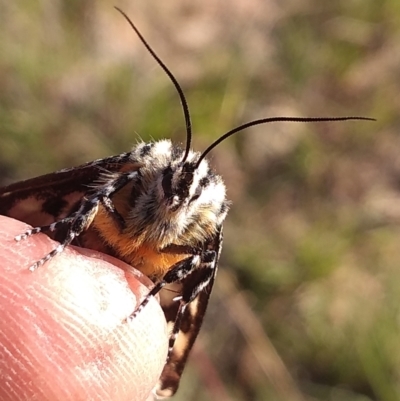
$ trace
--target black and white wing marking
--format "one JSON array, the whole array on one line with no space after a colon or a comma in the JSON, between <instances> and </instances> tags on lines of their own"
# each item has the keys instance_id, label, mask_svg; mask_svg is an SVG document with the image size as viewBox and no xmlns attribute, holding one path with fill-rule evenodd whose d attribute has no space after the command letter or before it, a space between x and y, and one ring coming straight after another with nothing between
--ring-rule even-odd
<instances>
[{"instance_id":1,"label":"black and white wing marking","mask_svg":"<svg viewBox=\"0 0 400 401\"><path fill-rule=\"evenodd\" d=\"M0 189L0 215L8 216L27 223L33 226L44 226L55 222L67 216L84 195L90 191L90 187L106 172L111 173L133 168L134 161L130 160L131 151L123 154L90 162L74 168L69 168L12 184Z\"/></svg>"},{"instance_id":2,"label":"black and white wing marking","mask_svg":"<svg viewBox=\"0 0 400 401\"><path fill-rule=\"evenodd\" d=\"M194 271L180 284L173 285L174 294L181 294L182 299L181 302L173 302L171 298L167 301L163 297L172 295L166 291L161 296L161 304L169 326L171 331L168 358L161 375L157 388L155 389L156 395L162 398L166 397L170 397L176 393L184 369L190 352L194 344L200 330L206 311L218 268L219 257L221 253L223 236L222 227L207 248L215 252L216 257L209 263L205 263L204 268L199 268ZM191 299L193 293L197 294L194 299L186 304L185 299ZM182 304L185 310L181 313Z\"/></svg>"}]
</instances>

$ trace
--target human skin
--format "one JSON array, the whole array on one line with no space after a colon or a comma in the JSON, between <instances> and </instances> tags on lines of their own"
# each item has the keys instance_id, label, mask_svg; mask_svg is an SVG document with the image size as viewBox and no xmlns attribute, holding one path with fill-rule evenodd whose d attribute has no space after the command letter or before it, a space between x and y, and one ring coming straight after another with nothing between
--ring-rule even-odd
<instances>
[{"instance_id":1,"label":"human skin","mask_svg":"<svg viewBox=\"0 0 400 401\"><path fill-rule=\"evenodd\" d=\"M0 280L0 400L5 401L39 400L44 401L101 401L146 400L159 377L166 358L168 340L164 315L157 301L153 298L130 324L125 321L148 291L151 282L127 265L111 257L78 247L69 247L62 253L33 272L28 271L29 266L52 250L58 244L43 234L38 234L17 243L13 238L27 229L26 224L0 216L0 253L2 257Z\"/></svg>"}]
</instances>

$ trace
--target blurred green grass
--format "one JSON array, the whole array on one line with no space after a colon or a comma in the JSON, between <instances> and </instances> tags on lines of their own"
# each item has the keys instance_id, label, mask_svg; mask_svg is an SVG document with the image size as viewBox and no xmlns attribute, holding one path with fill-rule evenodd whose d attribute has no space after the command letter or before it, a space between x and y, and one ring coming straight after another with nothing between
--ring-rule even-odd
<instances>
[{"instance_id":1,"label":"blurred green grass","mask_svg":"<svg viewBox=\"0 0 400 401\"><path fill-rule=\"evenodd\" d=\"M255 400L394 401L400 399L400 332L399 328L400 276L399 225L400 217L399 64L400 7L397 0L355 0L330 3L307 0L280 2L261 0L242 1L164 2L137 0L116 3L128 13L183 86L192 110L196 149L204 149L211 141L234 126L251 119L277 115L314 116L363 115L378 118L376 123L357 122L299 125L285 124L256 127L227 141L214 151L210 159L225 179L233 206L227 220L221 270L203 332L185 375L176 400ZM31 3L17 1L0 3L0 173L3 184L128 150L140 136L145 140L167 137L184 142L184 123L178 99L171 85L108 0ZM232 313L234 301L242 306Z\"/></svg>"}]
</instances>

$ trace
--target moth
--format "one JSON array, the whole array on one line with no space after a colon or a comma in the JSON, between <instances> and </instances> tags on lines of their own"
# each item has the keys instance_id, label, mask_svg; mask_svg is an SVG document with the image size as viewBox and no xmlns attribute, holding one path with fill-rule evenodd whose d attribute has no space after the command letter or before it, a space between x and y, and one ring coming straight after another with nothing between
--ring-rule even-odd
<instances>
[{"instance_id":1,"label":"moth","mask_svg":"<svg viewBox=\"0 0 400 401\"><path fill-rule=\"evenodd\" d=\"M161 305L170 326L169 349L168 357L155 392L158 397L171 397L176 391L190 351L199 332L216 276L222 245L223 223L228 213L229 205L223 180L210 166L206 157L214 148L227 138L249 127L272 122L311 122L357 120L373 120L365 117L316 117L312 118L280 117L263 118L240 125L221 136L201 153L191 150L192 127L188 104L178 81L146 41L126 14L117 8L130 25L148 51L171 80L180 98L186 125L186 142L183 148L167 140L136 144L131 151L12 184L0 189L0 214L23 221L34 227L15 237L18 242L42 231L60 243L56 248L29 267L32 272L60 253L70 244L92 249L114 256L141 271L153 281L154 285L140 305L126 320L133 320L152 298L166 286L173 285L175 297L161 298Z\"/></svg>"}]
</instances>

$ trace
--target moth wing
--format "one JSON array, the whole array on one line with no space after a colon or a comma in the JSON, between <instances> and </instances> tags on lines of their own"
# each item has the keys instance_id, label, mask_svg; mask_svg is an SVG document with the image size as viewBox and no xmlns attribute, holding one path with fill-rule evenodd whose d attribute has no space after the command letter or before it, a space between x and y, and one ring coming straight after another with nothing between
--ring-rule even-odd
<instances>
[{"instance_id":1,"label":"moth wing","mask_svg":"<svg viewBox=\"0 0 400 401\"><path fill-rule=\"evenodd\" d=\"M186 365L187 359L200 330L207 307L214 280L209 284L188 306L182 320L182 325L168 360L163 369L156 391L157 397L164 398L173 396L177 391L183 371ZM172 309L178 309L173 307L167 311L163 308L166 315L173 315Z\"/></svg>"},{"instance_id":2,"label":"moth wing","mask_svg":"<svg viewBox=\"0 0 400 401\"><path fill-rule=\"evenodd\" d=\"M42 226L50 224L67 216L83 196L89 191L91 186L104 174L109 174L130 168L132 171L139 168L139 164L129 160L129 154L124 154L90 162L74 168L66 169L12 184L0 189L0 214L17 219L33 226Z\"/></svg>"},{"instance_id":3,"label":"moth wing","mask_svg":"<svg viewBox=\"0 0 400 401\"><path fill-rule=\"evenodd\" d=\"M213 274L208 284L198 295L193 301L189 303L185 311L177 338L171 351L170 350L169 358L164 367L155 392L157 397L164 398L170 397L174 395L178 389L181 377L190 352L197 337L201 327L206 311L218 268L218 263L222 246L222 227L218 234L209 248L217 252ZM190 277L181 284L174 284L168 293L169 302L163 302L163 294L161 294L161 304L170 329L171 329L176 318L179 306L179 302L172 302L172 298L171 294L177 295L183 292L179 287L183 288L188 285L192 285L192 281Z\"/></svg>"}]
</instances>

